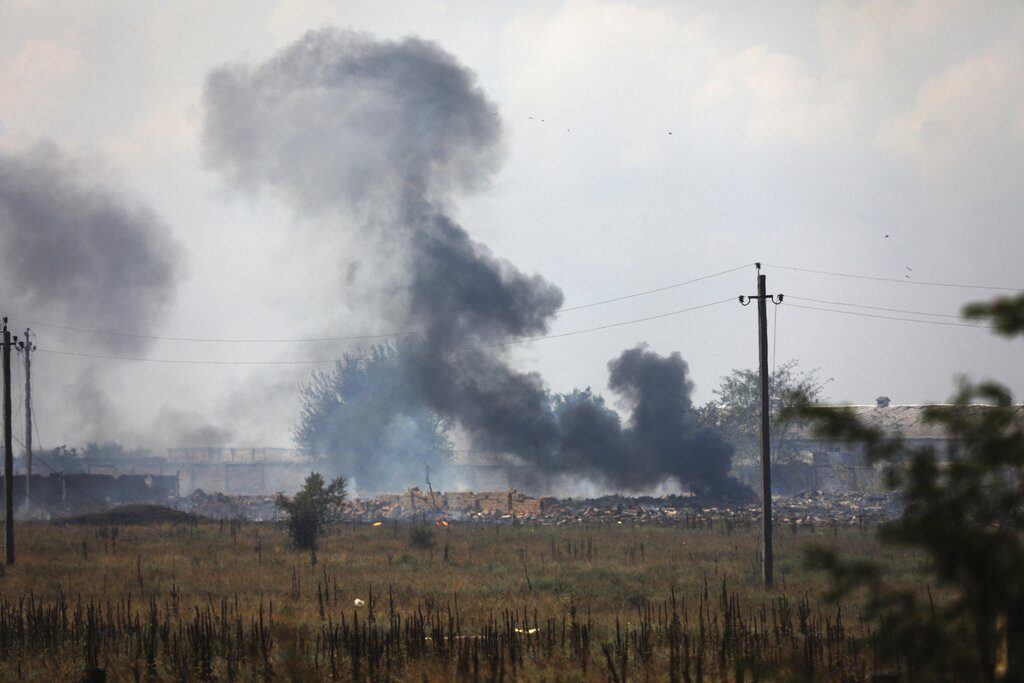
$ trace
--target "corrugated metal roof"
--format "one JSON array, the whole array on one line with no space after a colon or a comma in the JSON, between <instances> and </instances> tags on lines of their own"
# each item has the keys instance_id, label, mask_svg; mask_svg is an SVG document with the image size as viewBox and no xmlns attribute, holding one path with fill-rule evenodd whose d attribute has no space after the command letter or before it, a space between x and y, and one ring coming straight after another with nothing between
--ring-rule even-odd
<instances>
[{"instance_id":1,"label":"corrugated metal roof","mask_svg":"<svg viewBox=\"0 0 1024 683\"><path fill-rule=\"evenodd\" d=\"M890 405L886 407L878 407L874 405L852 405L850 406L822 406L821 409L834 409L845 408L852 409L858 418L868 426L882 429L888 433L900 433L904 438L919 439L946 439L947 435L941 424L929 424L924 421L925 409L932 406L924 405ZM817 440L808 426L796 429L795 439ZM1014 407L1018 423L1024 426L1024 405L1019 405ZM972 405L965 408L980 411L990 409L988 405Z\"/></svg>"}]
</instances>

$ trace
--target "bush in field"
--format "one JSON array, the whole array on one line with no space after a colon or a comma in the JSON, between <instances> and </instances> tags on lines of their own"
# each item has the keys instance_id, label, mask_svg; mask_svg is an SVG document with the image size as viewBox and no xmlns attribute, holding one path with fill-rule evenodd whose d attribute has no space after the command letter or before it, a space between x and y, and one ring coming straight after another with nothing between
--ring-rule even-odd
<instances>
[{"instance_id":1,"label":"bush in field","mask_svg":"<svg viewBox=\"0 0 1024 683\"><path fill-rule=\"evenodd\" d=\"M409 542L412 547L423 549L431 549L434 545L434 538L435 534L433 529L429 526L425 524L420 524L411 527L409 533Z\"/></svg>"},{"instance_id":2,"label":"bush in field","mask_svg":"<svg viewBox=\"0 0 1024 683\"><path fill-rule=\"evenodd\" d=\"M319 473L313 472L307 478L302 489L294 496L289 498L281 493L276 494L275 505L287 515L287 529L293 544L297 549L315 551L318 544L318 538L324 525L337 519L346 498L346 481L344 477L338 477L325 486L325 480Z\"/></svg>"}]
</instances>

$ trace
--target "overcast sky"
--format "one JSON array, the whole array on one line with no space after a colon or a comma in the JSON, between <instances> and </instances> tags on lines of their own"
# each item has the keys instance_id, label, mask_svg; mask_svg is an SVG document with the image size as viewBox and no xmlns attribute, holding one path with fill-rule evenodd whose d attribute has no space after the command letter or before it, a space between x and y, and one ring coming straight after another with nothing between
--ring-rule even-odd
<instances>
[{"instance_id":1,"label":"overcast sky","mask_svg":"<svg viewBox=\"0 0 1024 683\"><path fill-rule=\"evenodd\" d=\"M797 298L954 315L963 303L994 292L912 284L934 282L1024 288L1021 272L1024 151L1024 7L1014 2L707 2L331 2L324 0L209 2L0 2L0 151L18 152L42 140L51 141L97 178L149 206L181 244L184 264L175 297L156 334L188 337L296 337L389 332L373 311L372 273L349 295L337 295L350 270L344 233L331 246L284 205L235 193L204 165L201 140L203 84L210 71L230 63L260 63L310 30L329 24L392 39L413 35L435 42L469 69L498 109L504 130L505 161L487 188L459 202L454 212L473 237L526 272L537 272L563 289L569 307L693 279L758 261L765 262L770 291L784 293L792 304L840 308ZM297 414L296 388L310 367L168 365L62 357L40 352L35 358L35 394L43 446L109 435L145 444L172 441L178 428L239 445L288 445ZM775 362L798 359L802 368L818 368L833 402L869 403L882 393L899 403L939 402L952 394L955 374L998 378L1024 393L1024 347L981 330L812 311L785 304L769 312ZM678 350L690 365L699 401L708 400L724 373L756 364L756 309L732 303L588 334L536 342L517 349L518 366L539 371L556 392L584 386L605 390L608 360L641 341L662 354ZM559 333L651 316L755 292L755 270L750 267L686 287L562 314L551 331ZM329 358L352 346L300 344L224 344L164 341L145 349L145 357L202 360L285 360ZM95 337L38 326L39 347L95 353ZM27 320L86 327L96 322L43 310L5 310L19 331ZM67 385L87 364L106 396L83 397ZM780 265L894 279L894 283L792 272ZM77 402L102 402L108 417L89 422ZM868 314L911 318L903 313L847 307Z\"/></svg>"}]
</instances>

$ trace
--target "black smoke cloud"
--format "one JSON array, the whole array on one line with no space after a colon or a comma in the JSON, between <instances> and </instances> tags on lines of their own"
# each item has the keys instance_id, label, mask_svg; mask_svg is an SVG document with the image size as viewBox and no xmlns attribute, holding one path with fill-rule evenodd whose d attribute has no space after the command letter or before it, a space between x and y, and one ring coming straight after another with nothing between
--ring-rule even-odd
<instances>
[{"instance_id":1,"label":"black smoke cloud","mask_svg":"<svg viewBox=\"0 0 1024 683\"><path fill-rule=\"evenodd\" d=\"M90 180L89 176L51 143L43 143L23 153L0 152L0 288L13 316L141 334L150 333L174 297L180 263L180 249L165 226L150 209ZM138 351L148 346L147 340L123 336L98 336L90 342L115 351Z\"/></svg>"},{"instance_id":2,"label":"black smoke cloud","mask_svg":"<svg viewBox=\"0 0 1024 683\"><path fill-rule=\"evenodd\" d=\"M181 251L166 225L150 209L96 178L95 170L85 168L62 153L53 143L46 142L22 151L0 151L0 294L15 325L23 319L150 336L174 299L182 260ZM125 422L105 389L110 366L101 367L84 358L68 359L49 355L37 361L38 399L61 397L60 411L53 415L58 429L73 439L108 440L122 435ZM104 353L139 353L150 346L152 340L131 336L85 334L45 326L33 331L40 347Z\"/></svg>"},{"instance_id":3,"label":"black smoke cloud","mask_svg":"<svg viewBox=\"0 0 1024 683\"><path fill-rule=\"evenodd\" d=\"M671 477L703 494L748 498L752 492L728 475L733 449L716 430L698 424L690 396L694 386L688 376L688 367L678 352L662 357L639 344L609 362L609 388L620 396L630 407L629 421L623 427L616 413L594 400L569 401L557 415L561 438L556 459L546 464L548 471L583 474L594 480L617 484L633 490L644 490Z\"/></svg>"},{"instance_id":4,"label":"black smoke cloud","mask_svg":"<svg viewBox=\"0 0 1024 683\"><path fill-rule=\"evenodd\" d=\"M304 213L330 217L335 227L354 227L392 258L404 298L396 323L424 329L422 341L414 346L409 381L411 389L437 413L455 419L480 449L516 454L543 471L573 473L634 490L674 477L722 493L731 450L716 433L697 429L687 417L689 389L682 360L676 354L664 360L643 349L628 351L611 364L612 387L635 405L630 426L623 429L612 412L586 401L555 414L541 376L512 369L503 344L520 337L544 334L564 299L559 289L539 276L526 274L477 243L449 215L459 196L486 186L502 157L500 118L470 73L436 45L422 40L379 41L365 35L326 29L308 34L259 66L233 65L213 72L205 85L205 159L234 186L254 193L269 188ZM662 394L669 385L673 399Z\"/></svg>"}]
</instances>

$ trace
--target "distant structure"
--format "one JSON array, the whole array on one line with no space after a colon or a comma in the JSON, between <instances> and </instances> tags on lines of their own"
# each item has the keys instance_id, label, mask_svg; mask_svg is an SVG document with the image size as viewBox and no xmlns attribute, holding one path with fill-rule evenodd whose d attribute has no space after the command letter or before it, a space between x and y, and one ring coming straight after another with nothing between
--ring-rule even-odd
<instances>
[{"instance_id":1,"label":"distant structure","mask_svg":"<svg viewBox=\"0 0 1024 683\"><path fill-rule=\"evenodd\" d=\"M266 495L281 491L288 493L298 490L313 468L313 461L295 449L268 447L190 447L168 449L166 461L180 473L180 495L185 496L199 488L208 493L217 492L233 495Z\"/></svg>"},{"instance_id":2,"label":"distant structure","mask_svg":"<svg viewBox=\"0 0 1024 683\"><path fill-rule=\"evenodd\" d=\"M81 458L75 463L74 472L89 475L115 476L122 475L148 475L177 478L176 490L180 496L187 496L198 488L207 493L219 492L235 495L267 495L280 491L292 493L300 488L305 478L315 468L312 460L294 449L270 447L188 447L167 449L165 456L141 455Z\"/></svg>"},{"instance_id":3,"label":"distant structure","mask_svg":"<svg viewBox=\"0 0 1024 683\"><path fill-rule=\"evenodd\" d=\"M777 473L775 491L779 493L793 493L804 490L835 491L854 491L879 494L885 490L880 470L866 465L861 445L817 437L809 427L799 425L789 443L802 454L799 462L774 465L773 470ZM955 445L941 425L925 422L925 414L930 405L892 405L888 396L879 396L874 405L822 406L822 410L843 408L851 410L862 423L892 435L900 435L908 448L931 446L944 460ZM1024 405L1015 406L1018 422L1024 426ZM968 410L984 411L991 408L985 405L966 406Z\"/></svg>"}]
</instances>

